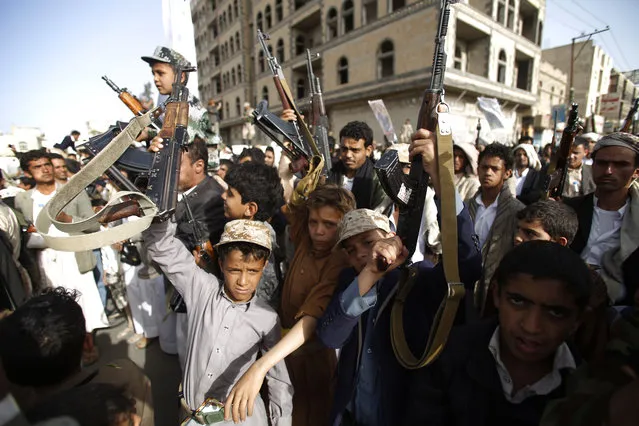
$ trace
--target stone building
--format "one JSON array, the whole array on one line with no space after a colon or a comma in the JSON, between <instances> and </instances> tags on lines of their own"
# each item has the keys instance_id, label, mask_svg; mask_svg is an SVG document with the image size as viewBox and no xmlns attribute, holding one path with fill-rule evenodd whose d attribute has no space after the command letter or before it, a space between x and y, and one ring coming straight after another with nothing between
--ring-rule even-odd
<instances>
[{"instance_id":1,"label":"stone building","mask_svg":"<svg viewBox=\"0 0 639 426\"><path fill-rule=\"evenodd\" d=\"M535 138L535 143L542 146L548 143L552 140L552 130L554 126L553 107L562 104L566 104L568 95L567 80L568 78L566 73L555 67L550 63L542 60L540 64L538 86L538 100L535 107L534 126L534 134L530 134ZM558 117L559 122L562 117Z\"/></svg>"},{"instance_id":2,"label":"stone building","mask_svg":"<svg viewBox=\"0 0 639 426\"><path fill-rule=\"evenodd\" d=\"M305 48L321 55L314 63L314 71L320 78L331 129L336 135L344 124L355 119L367 121L374 130L376 140L384 138L366 101L373 99L384 99L397 132L407 117L415 124L423 92L429 83L440 0L216 0L192 0L192 11L200 71L200 92L205 102L212 97L223 98L224 112L221 128L227 140L237 141L242 122L241 106L244 101L254 103L264 98L268 99L271 111L276 112L282 108L269 70L255 36L257 27L270 34L270 49L281 64L289 85L298 100L308 96L305 61ZM504 131L514 140L521 132L533 132L536 109L545 0L465 0L452 6L446 42L447 66L445 82L446 98L454 116L455 138L474 141L477 121L482 116L476 106L476 97L481 96L497 98L506 117L513 125ZM489 128L482 119L484 131Z\"/></svg>"},{"instance_id":3,"label":"stone building","mask_svg":"<svg viewBox=\"0 0 639 426\"><path fill-rule=\"evenodd\" d=\"M610 76L610 83L608 87L608 94L602 95L600 103L600 113L606 118L605 130L609 132L618 129L622 126L635 99L639 96L639 89L625 74L613 69Z\"/></svg>"},{"instance_id":4,"label":"stone building","mask_svg":"<svg viewBox=\"0 0 639 426\"><path fill-rule=\"evenodd\" d=\"M595 45L592 40L575 43L574 50L574 75L573 79L574 101L579 104L580 115L587 117L599 113L600 96L607 93L612 69L612 58L600 47ZM571 44L543 50L542 55L543 60L548 62L568 74L568 90L570 90Z\"/></svg>"}]
</instances>

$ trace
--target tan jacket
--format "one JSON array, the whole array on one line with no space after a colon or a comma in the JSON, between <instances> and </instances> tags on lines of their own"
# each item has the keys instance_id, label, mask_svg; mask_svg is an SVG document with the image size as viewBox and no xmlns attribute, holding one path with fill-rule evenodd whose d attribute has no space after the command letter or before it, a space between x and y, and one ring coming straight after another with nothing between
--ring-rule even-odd
<instances>
[{"instance_id":1,"label":"tan jacket","mask_svg":"<svg viewBox=\"0 0 639 426\"><path fill-rule=\"evenodd\" d=\"M90 200L86 192L83 191L65 207L63 211L75 220L83 220L89 218L94 214L92 209ZM33 217L33 201L32 196L34 189L17 194L15 198L15 208L20 211L29 222L34 223L36 218ZM85 273L93 270L96 265L96 258L91 251L75 252L78 267L80 272ZM95 229L89 229L90 233L99 231L99 224L96 224Z\"/></svg>"}]
</instances>

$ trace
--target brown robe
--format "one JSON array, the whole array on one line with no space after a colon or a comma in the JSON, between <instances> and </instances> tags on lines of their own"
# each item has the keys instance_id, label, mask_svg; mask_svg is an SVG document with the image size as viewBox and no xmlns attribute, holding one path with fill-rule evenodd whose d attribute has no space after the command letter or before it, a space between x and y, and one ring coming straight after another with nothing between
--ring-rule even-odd
<instances>
[{"instance_id":1,"label":"brown robe","mask_svg":"<svg viewBox=\"0 0 639 426\"><path fill-rule=\"evenodd\" d=\"M284 329L290 329L302 317L308 315L318 319L322 316L331 299L338 281L339 272L348 266L346 256L340 251L314 252L308 232L306 217L298 212L291 216L291 237L296 248L294 256L286 276L281 299L280 319ZM330 411L333 401L333 380L337 363L335 350L324 347L314 335L310 340L285 359L294 389L293 404L293 426L324 426L328 424Z\"/></svg>"}]
</instances>

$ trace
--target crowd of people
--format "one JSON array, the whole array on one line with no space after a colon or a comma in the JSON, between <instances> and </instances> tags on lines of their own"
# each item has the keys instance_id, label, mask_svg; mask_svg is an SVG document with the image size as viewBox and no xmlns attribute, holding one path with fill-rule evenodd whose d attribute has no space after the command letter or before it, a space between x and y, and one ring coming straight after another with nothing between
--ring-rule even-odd
<instances>
[{"instance_id":1,"label":"crowd of people","mask_svg":"<svg viewBox=\"0 0 639 426\"><path fill-rule=\"evenodd\" d=\"M102 356L94 341L95 331L128 320L119 337L143 351L152 344L178 357L183 377L175 398L183 425L241 422L248 425L341 426L424 425L632 425L639 419L639 184L639 137L624 133L578 135L571 148L567 177L559 199L546 199L544 185L553 146L537 151L527 135L513 147L495 143L481 147L454 141L455 213L457 217L457 265L465 292L444 350L427 366L413 370L398 360L396 345L402 345L417 358L429 342L441 303L448 293L440 226L443 177L439 175L435 133L405 125L400 144L392 146L405 173L419 166L430 176L415 251L410 253L397 234L401 207L386 193L374 169L373 130L363 121L353 121L340 128L332 171L318 183L315 175L291 172L289 157L254 146L210 169L207 142L216 132L197 100L190 99L189 145L182 155L178 187L180 197L171 220L156 222L131 239L89 252L65 252L48 247L41 234L66 235L56 228L36 230L32 224L61 187L92 159L74 144L80 134L74 131L52 152L41 150L19 154L23 176L13 184L3 178L0 208L0 309L0 424L154 425L152 385L142 370L129 359L111 360L100 368L90 367ZM81 192L55 219L69 224L86 219L102 209L119 188L106 174ZM169 94L177 65L186 65L183 56L162 46L144 59L151 67L160 95ZM148 128L137 138L153 153L164 149L164 140ZM84 232L102 232L111 225L105 224ZM288 109L282 119L299 119ZM402 326L397 332L397 306ZM421 155L421 164L410 161Z\"/></svg>"}]
</instances>

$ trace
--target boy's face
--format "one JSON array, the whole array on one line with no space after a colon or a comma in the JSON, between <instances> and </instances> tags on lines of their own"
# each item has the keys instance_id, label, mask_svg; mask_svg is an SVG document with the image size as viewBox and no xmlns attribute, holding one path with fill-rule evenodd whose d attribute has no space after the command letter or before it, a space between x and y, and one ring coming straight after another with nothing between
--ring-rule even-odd
<instances>
[{"instance_id":1,"label":"boy's face","mask_svg":"<svg viewBox=\"0 0 639 426\"><path fill-rule=\"evenodd\" d=\"M219 177L223 179L225 178L226 174L228 171L228 166L225 164L221 165L220 164L218 171L216 172Z\"/></svg>"},{"instance_id":2,"label":"boy's face","mask_svg":"<svg viewBox=\"0 0 639 426\"><path fill-rule=\"evenodd\" d=\"M568 160L569 167L572 169L576 169L580 167L584 158L588 152L584 145L572 145L571 150Z\"/></svg>"},{"instance_id":3,"label":"boy's face","mask_svg":"<svg viewBox=\"0 0 639 426\"><path fill-rule=\"evenodd\" d=\"M356 235L345 240L342 244L345 251L348 257L349 264L355 269L358 274L364 269L370 257L372 248L375 242L387 237L386 233L379 229L374 229Z\"/></svg>"},{"instance_id":4,"label":"boy's face","mask_svg":"<svg viewBox=\"0 0 639 426\"><path fill-rule=\"evenodd\" d=\"M466 155L464 151L460 148L454 147L454 172L457 173L463 173L465 169L466 165Z\"/></svg>"},{"instance_id":5,"label":"boy's face","mask_svg":"<svg viewBox=\"0 0 639 426\"><path fill-rule=\"evenodd\" d=\"M231 300L241 303L249 301L254 294L263 272L263 270L267 263L265 259L259 260L254 258L252 255L244 256L240 250L232 250L220 264L220 268L224 277L224 284L226 293Z\"/></svg>"},{"instance_id":6,"label":"boy's face","mask_svg":"<svg viewBox=\"0 0 639 426\"><path fill-rule=\"evenodd\" d=\"M229 187L222 195L224 202L224 209L225 217L230 220L241 219L248 219L252 218L249 203L242 203L242 198L238 191L234 187Z\"/></svg>"},{"instance_id":7,"label":"boy's face","mask_svg":"<svg viewBox=\"0 0 639 426\"><path fill-rule=\"evenodd\" d=\"M175 80L175 72L173 68L170 64L161 62L155 62L151 67L154 79L154 83L159 93L163 95L169 95L172 91L173 84Z\"/></svg>"},{"instance_id":8,"label":"boy's face","mask_svg":"<svg viewBox=\"0 0 639 426\"><path fill-rule=\"evenodd\" d=\"M494 302L499 311L500 337L500 346L502 353L502 357L509 356L519 361L531 363L543 362L554 356L557 349L576 329L579 323L579 310L576 304L574 296L566 289L565 283L555 279L533 279L529 274L520 274L513 276L500 290L496 285L493 292Z\"/></svg>"},{"instance_id":9,"label":"boy's face","mask_svg":"<svg viewBox=\"0 0 639 426\"><path fill-rule=\"evenodd\" d=\"M481 161L478 168L478 175L482 189L488 189L500 187L503 185L504 181L510 177L511 171L506 169L505 163L500 157L490 156L484 156Z\"/></svg>"},{"instance_id":10,"label":"boy's face","mask_svg":"<svg viewBox=\"0 0 639 426\"><path fill-rule=\"evenodd\" d=\"M274 154L274 153L268 150L266 151L265 152L265 164L272 167L274 164L275 159Z\"/></svg>"},{"instance_id":11,"label":"boy's face","mask_svg":"<svg viewBox=\"0 0 639 426\"><path fill-rule=\"evenodd\" d=\"M525 150L522 147L515 152L515 162L517 167L520 168L525 168L529 166L529 160Z\"/></svg>"},{"instance_id":12,"label":"boy's face","mask_svg":"<svg viewBox=\"0 0 639 426\"><path fill-rule=\"evenodd\" d=\"M329 250L334 246L338 239L337 230L339 224L343 216L341 212L335 208L330 206L325 206L309 210L308 227L309 233L312 243L314 249L320 251Z\"/></svg>"},{"instance_id":13,"label":"boy's face","mask_svg":"<svg viewBox=\"0 0 639 426\"><path fill-rule=\"evenodd\" d=\"M516 246L524 242L536 240L552 241L552 237L546 232L543 226L539 220L535 220L531 222L523 220L518 220L518 229L515 235L514 240L514 245Z\"/></svg>"}]
</instances>

